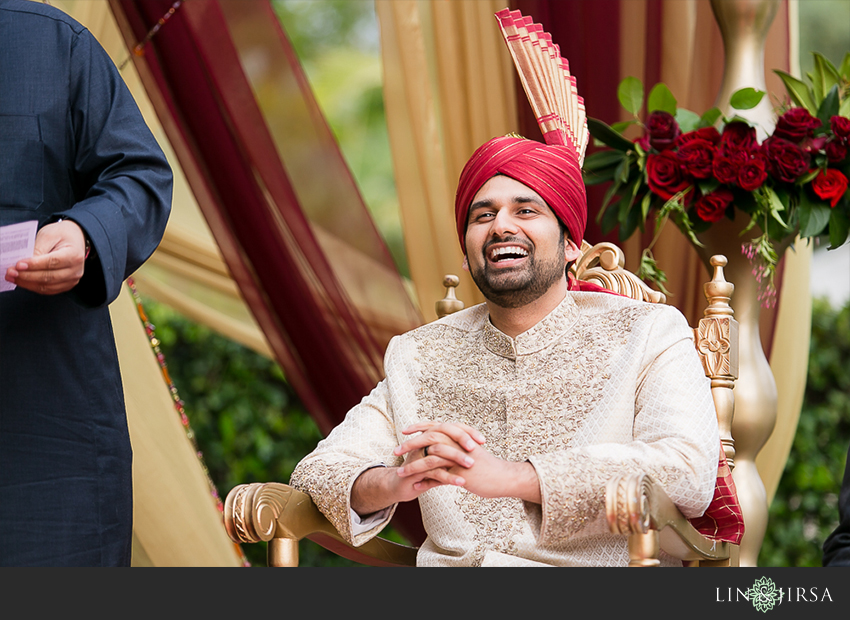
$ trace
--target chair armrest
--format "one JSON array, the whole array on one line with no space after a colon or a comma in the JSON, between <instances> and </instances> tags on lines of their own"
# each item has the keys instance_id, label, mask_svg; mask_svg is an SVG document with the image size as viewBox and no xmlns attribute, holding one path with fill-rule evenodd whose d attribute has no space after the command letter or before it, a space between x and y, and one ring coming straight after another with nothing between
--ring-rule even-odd
<instances>
[{"instance_id":1,"label":"chair armrest","mask_svg":"<svg viewBox=\"0 0 850 620\"><path fill-rule=\"evenodd\" d=\"M415 566L417 549L380 538L374 538L358 548L348 544L316 506L308 495L288 485L280 483L250 483L236 486L228 493L224 508L224 522L227 533L234 542L243 543L269 542L269 566L298 566L297 542L306 538L339 555L353 561L373 566Z\"/></svg>"},{"instance_id":2,"label":"chair armrest","mask_svg":"<svg viewBox=\"0 0 850 620\"><path fill-rule=\"evenodd\" d=\"M724 541L716 541L700 534L669 498L662 486L645 473L618 477L609 481L606 491L606 506L608 523L611 533L629 535L630 566L658 566L659 549L689 565L701 565L728 566L734 564L738 547Z\"/></svg>"}]
</instances>

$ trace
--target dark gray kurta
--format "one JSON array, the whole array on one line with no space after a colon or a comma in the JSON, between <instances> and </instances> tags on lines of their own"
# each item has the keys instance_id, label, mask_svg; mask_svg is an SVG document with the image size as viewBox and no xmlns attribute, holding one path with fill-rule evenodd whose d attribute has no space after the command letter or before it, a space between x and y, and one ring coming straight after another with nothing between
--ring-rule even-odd
<instances>
[{"instance_id":1,"label":"dark gray kurta","mask_svg":"<svg viewBox=\"0 0 850 620\"><path fill-rule=\"evenodd\" d=\"M86 262L84 279L71 292L47 297L21 289L0 293L0 565L129 565L132 530L132 459L119 368L107 304L116 299L123 281L149 257L162 238L170 208L172 181L171 169L112 61L88 31L60 11L38 2L0 0L0 226L35 219L42 226L62 216L76 221L90 238L94 252Z\"/></svg>"}]
</instances>

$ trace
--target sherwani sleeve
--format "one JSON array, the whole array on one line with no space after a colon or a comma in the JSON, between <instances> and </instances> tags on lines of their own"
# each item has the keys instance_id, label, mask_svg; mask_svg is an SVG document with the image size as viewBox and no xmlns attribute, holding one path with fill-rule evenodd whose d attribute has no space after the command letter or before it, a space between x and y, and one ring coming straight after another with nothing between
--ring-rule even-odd
<instances>
[{"instance_id":1,"label":"sherwani sleeve","mask_svg":"<svg viewBox=\"0 0 850 620\"><path fill-rule=\"evenodd\" d=\"M348 412L343 422L318 444L316 449L299 462L292 474L290 484L311 496L318 508L349 543L358 546L377 536L390 520L395 511L396 505L391 506L384 519L368 531L357 534L353 533L353 512L351 508L351 492L355 479L365 471L373 467L386 466L394 467L402 465L403 459L392 454L398 442L393 420L388 382L385 378L357 405ZM388 346L387 358L391 357L395 339Z\"/></svg>"},{"instance_id":2,"label":"sherwani sleeve","mask_svg":"<svg viewBox=\"0 0 850 620\"><path fill-rule=\"evenodd\" d=\"M113 301L117 296L123 281L148 259L161 240L171 208L173 178L171 168L113 62L88 31L84 30L76 36L71 48L69 103L73 160L68 163L73 169L72 179L75 203L69 210L55 213L52 220L62 217L76 221L90 239L94 252L86 262L84 277L71 293L83 305L94 307Z\"/></svg>"},{"instance_id":3,"label":"sherwani sleeve","mask_svg":"<svg viewBox=\"0 0 850 620\"><path fill-rule=\"evenodd\" d=\"M634 419L632 440L625 443L597 443L529 457L538 474L542 499L541 505L526 503L526 510L540 545L555 545L565 541L584 528L597 529L602 534L605 528L605 488L609 479L616 475L644 472L658 480L686 517L700 516L712 500L716 474L719 436L709 381L705 376L694 348L690 330L683 316L673 308L664 308L652 317L643 351L636 351L641 360L633 380L634 390L629 390L625 380L618 386L616 406L633 410ZM612 415L609 410L598 415Z\"/></svg>"}]
</instances>

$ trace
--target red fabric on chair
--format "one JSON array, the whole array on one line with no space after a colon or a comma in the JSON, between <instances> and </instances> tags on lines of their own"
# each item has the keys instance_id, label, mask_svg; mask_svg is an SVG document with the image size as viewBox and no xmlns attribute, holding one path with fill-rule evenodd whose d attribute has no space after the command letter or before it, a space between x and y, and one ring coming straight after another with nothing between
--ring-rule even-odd
<instances>
[{"instance_id":1,"label":"red fabric on chair","mask_svg":"<svg viewBox=\"0 0 850 620\"><path fill-rule=\"evenodd\" d=\"M691 524L702 534L707 537L716 540L724 541L740 545L744 532L744 523L735 485L725 454L721 445L716 487L712 501L705 513L700 517L690 519Z\"/></svg>"}]
</instances>

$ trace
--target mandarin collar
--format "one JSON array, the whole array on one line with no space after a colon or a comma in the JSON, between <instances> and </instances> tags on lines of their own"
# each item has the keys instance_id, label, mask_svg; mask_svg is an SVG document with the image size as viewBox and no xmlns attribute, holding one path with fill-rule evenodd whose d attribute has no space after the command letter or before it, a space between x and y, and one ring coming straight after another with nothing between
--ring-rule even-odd
<instances>
[{"instance_id":1,"label":"mandarin collar","mask_svg":"<svg viewBox=\"0 0 850 620\"><path fill-rule=\"evenodd\" d=\"M484 324L483 342L486 348L494 354L511 359L515 359L519 356L535 353L549 346L559 337L573 326L578 317L578 309L571 293L567 292L564 300L543 319L528 330L520 334L516 338L512 338L502 332L493 325L488 314Z\"/></svg>"}]
</instances>

